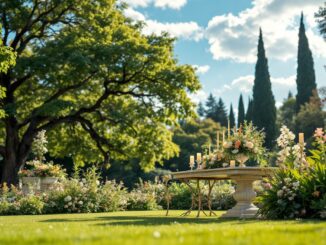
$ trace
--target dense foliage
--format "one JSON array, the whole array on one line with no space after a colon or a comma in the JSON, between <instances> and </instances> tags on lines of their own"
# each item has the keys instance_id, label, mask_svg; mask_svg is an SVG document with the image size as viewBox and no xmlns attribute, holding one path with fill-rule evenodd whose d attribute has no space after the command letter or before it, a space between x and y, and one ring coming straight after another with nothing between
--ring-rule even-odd
<instances>
[{"instance_id":1,"label":"dense foliage","mask_svg":"<svg viewBox=\"0 0 326 245\"><path fill-rule=\"evenodd\" d=\"M154 164L177 154L178 148L172 141L172 136L166 125L176 124L177 120L191 115L193 111L193 104L187 94L196 91L200 86L194 70L190 65L179 65L173 53L174 39L164 34L158 36L142 34L143 24L134 22L123 15L124 5L114 0L64 0L60 1L54 0L39 1L25 0L3 0L1 4L0 17L2 25L2 40L1 51L6 50L17 54L16 66L9 67L8 74L1 70L0 79L0 86L5 87L5 98L1 99L7 115L0 123L0 154L5 158L2 167L2 182L17 183L17 172L29 156L32 140L39 131L46 129L49 133L49 153L55 157L70 156L77 165L88 163L101 163L104 167L112 159L124 160L134 158L145 169L152 169ZM6 63L1 62L1 68Z\"/></svg>"},{"instance_id":2,"label":"dense foliage","mask_svg":"<svg viewBox=\"0 0 326 245\"><path fill-rule=\"evenodd\" d=\"M9 189L7 185L2 186L0 198L0 215L33 214L58 213L79 213L102 212L107 212L123 210L155 210L165 208L167 203L166 196L166 188L165 184L157 179L153 182L141 180L130 192L125 188L122 182L108 181L100 182L99 175L96 173L95 168L91 168L85 172L80 179L76 174L74 178L62 180L55 185L53 189L43 194L37 193L32 193L25 195L13 186ZM235 190L229 182L217 184L211 193L212 207L215 209L225 210L231 208L235 203L232 194ZM174 182L168 186L171 202L170 208L175 209L188 209L191 205L191 192L187 185ZM207 206L207 201L208 186L203 184L203 206ZM195 183L190 184L195 188Z\"/></svg>"},{"instance_id":3,"label":"dense foliage","mask_svg":"<svg viewBox=\"0 0 326 245\"><path fill-rule=\"evenodd\" d=\"M305 33L305 28L303 20L303 13L300 20L299 37L298 52L297 61L298 61L296 82L297 86L296 105L296 111L299 112L301 106L310 101L310 97L313 95L313 91L317 88L316 82L313 58L312 53L309 47L309 43Z\"/></svg>"},{"instance_id":4,"label":"dense foliage","mask_svg":"<svg viewBox=\"0 0 326 245\"><path fill-rule=\"evenodd\" d=\"M282 148L279 154L279 161L281 168L276 171L272 179L268 181L265 185L266 190L259 199L260 201L260 214L267 218L276 219L303 218L326 218L326 136L321 128L316 130L315 135L315 149L311 151L311 155L305 159L304 154L299 144L293 144L294 135L284 126L282 133L278 140L278 145Z\"/></svg>"},{"instance_id":5,"label":"dense foliage","mask_svg":"<svg viewBox=\"0 0 326 245\"><path fill-rule=\"evenodd\" d=\"M245 120L245 111L243 99L242 94L241 94L239 98L238 107L238 127L240 127L240 125L243 125Z\"/></svg>"},{"instance_id":6,"label":"dense foliage","mask_svg":"<svg viewBox=\"0 0 326 245\"><path fill-rule=\"evenodd\" d=\"M252 120L255 126L256 126L260 129L264 129L266 135L265 142L265 146L270 149L273 147L276 134L276 113L275 100L272 91L269 71L268 70L268 64L265 52L263 40L262 31L260 30L258 45L258 54L257 61L255 69L255 76L253 90L253 115Z\"/></svg>"}]
</instances>

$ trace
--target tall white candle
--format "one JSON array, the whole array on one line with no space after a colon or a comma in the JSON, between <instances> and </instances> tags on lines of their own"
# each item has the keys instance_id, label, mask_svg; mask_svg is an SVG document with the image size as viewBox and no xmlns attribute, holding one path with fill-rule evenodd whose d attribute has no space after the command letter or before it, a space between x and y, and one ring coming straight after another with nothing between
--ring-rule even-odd
<instances>
[{"instance_id":1,"label":"tall white candle","mask_svg":"<svg viewBox=\"0 0 326 245\"><path fill-rule=\"evenodd\" d=\"M304 144L304 133L299 133L299 142L300 144Z\"/></svg>"},{"instance_id":2,"label":"tall white candle","mask_svg":"<svg viewBox=\"0 0 326 245\"><path fill-rule=\"evenodd\" d=\"M197 162L201 162L201 153L197 153L197 157L196 158Z\"/></svg>"}]
</instances>

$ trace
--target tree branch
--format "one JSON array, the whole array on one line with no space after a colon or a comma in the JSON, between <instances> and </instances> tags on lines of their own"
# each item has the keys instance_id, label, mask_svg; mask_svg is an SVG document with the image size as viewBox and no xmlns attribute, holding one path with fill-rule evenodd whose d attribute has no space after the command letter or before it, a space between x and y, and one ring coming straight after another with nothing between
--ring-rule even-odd
<instances>
[{"instance_id":1,"label":"tree branch","mask_svg":"<svg viewBox=\"0 0 326 245\"><path fill-rule=\"evenodd\" d=\"M27 80L32 77L32 74L28 74L20 78L18 78L15 82L14 81L10 87L8 92L11 93L12 93Z\"/></svg>"}]
</instances>

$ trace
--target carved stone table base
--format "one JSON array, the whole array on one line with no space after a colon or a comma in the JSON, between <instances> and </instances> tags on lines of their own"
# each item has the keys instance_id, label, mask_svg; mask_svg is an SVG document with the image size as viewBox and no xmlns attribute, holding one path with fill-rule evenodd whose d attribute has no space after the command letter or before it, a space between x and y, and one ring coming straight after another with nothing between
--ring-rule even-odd
<instances>
[{"instance_id":1,"label":"carved stone table base","mask_svg":"<svg viewBox=\"0 0 326 245\"><path fill-rule=\"evenodd\" d=\"M231 176L232 180L236 181L237 185L235 192L233 196L237 203L233 208L228 210L225 214L222 215L222 217L227 217L248 218L252 218L256 217L258 209L252 202L253 200L256 196L256 194L253 189L253 182L258 179L260 179L259 176L245 176L241 175L243 176Z\"/></svg>"}]
</instances>

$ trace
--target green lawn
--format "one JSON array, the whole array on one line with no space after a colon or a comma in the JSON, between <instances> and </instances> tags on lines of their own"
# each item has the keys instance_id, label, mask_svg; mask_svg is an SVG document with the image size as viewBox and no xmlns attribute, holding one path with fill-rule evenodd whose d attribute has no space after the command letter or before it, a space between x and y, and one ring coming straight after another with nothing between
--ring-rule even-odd
<instances>
[{"instance_id":1,"label":"green lawn","mask_svg":"<svg viewBox=\"0 0 326 245\"><path fill-rule=\"evenodd\" d=\"M169 218L164 216L164 211L146 211L132 212L125 212L86 214L73 214L30 216L0 216L0 244L96 244L119 244L124 245L133 244L165 244L169 245L178 244L283 244L289 245L294 244L326 244L326 222L320 221L268 221L223 219L215 217L202 217L198 219L193 216L187 217L180 217L181 211L171 211Z\"/></svg>"}]
</instances>

